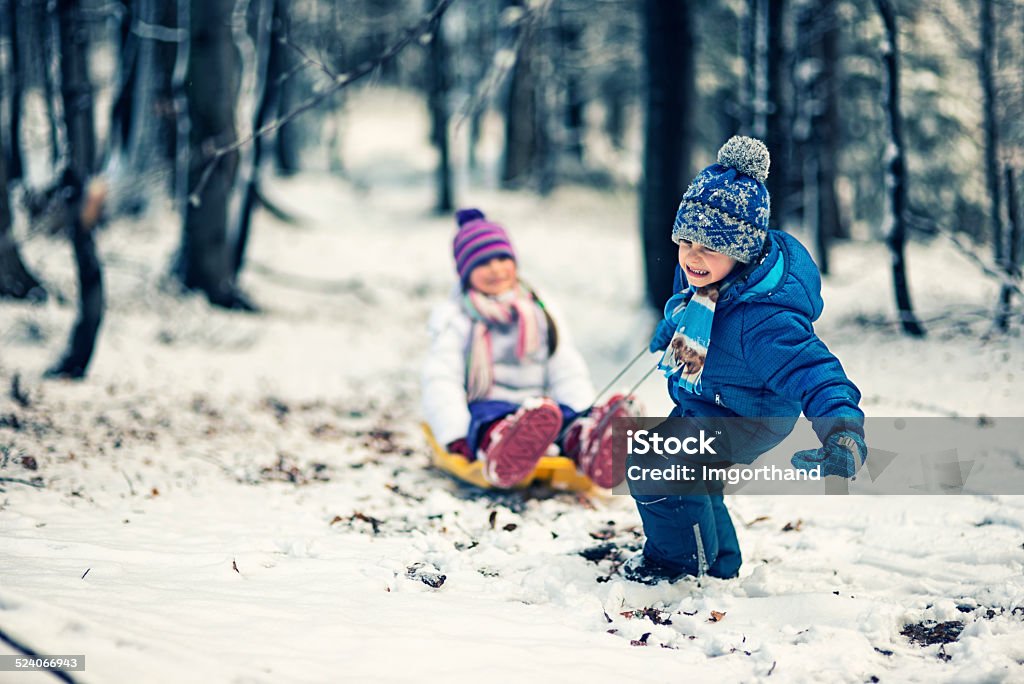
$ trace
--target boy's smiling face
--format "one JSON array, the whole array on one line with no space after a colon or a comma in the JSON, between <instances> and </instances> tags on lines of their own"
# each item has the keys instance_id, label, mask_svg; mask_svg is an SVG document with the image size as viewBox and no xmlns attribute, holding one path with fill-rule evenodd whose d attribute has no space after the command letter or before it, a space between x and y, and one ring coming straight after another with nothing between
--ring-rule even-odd
<instances>
[{"instance_id":1,"label":"boy's smiling face","mask_svg":"<svg viewBox=\"0 0 1024 684\"><path fill-rule=\"evenodd\" d=\"M512 289L518 281L516 262L508 257L495 257L473 268L469 277L469 286L485 295L496 296L502 294Z\"/></svg>"},{"instance_id":2,"label":"boy's smiling face","mask_svg":"<svg viewBox=\"0 0 1024 684\"><path fill-rule=\"evenodd\" d=\"M701 287L717 283L726 277L738 262L733 258L721 253L711 250L701 244L682 239L679 243L679 250L678 255L679 263L689 284L697 287Z\"/></svg>"}]
</instances>

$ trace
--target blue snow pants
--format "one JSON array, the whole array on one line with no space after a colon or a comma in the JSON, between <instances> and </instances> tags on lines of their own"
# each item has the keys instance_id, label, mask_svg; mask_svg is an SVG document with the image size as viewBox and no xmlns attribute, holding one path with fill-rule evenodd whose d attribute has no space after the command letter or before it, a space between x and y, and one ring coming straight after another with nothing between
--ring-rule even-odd
<instances>
[{"instance_id":1,"label":"blue snow pants","mask_svg":"<svg viewBox=\"0 0 1024 684\"><path fill-rule=\"evenodd\" d=\"M697 576L704 574L721 578L737 577L742 560L736 531L723 498L724 481L695 483L693 490L701 493L666 495L632 492L638 507L646 539L643 553L646 559L664 568L668 576L687 574ZM795 420L784 419L766 419L779 422L781 429L746 436L741 450L732 452L730 461L709 463L690 462L698 474L702 465L718 468L730 467L734 462L749 463L783 440ZM669 417L682 417L678 405ZM685 417L694 418L688 412Z\"/></svg>"},{"instance_id":2,"label":"blue snow pants","mask_svg":"<svg viewBox=\"0 0 1024 684\"><path fill-rule=\"evenodd\" d=\"M670 575L687 574L697 576L705 574L721 578L737 577L742 561L737 534L721 494L664 496L648 495L634 495L642 521L646 539L643 552L647 559L666 569Z\"/></svg>"}]
</instances>

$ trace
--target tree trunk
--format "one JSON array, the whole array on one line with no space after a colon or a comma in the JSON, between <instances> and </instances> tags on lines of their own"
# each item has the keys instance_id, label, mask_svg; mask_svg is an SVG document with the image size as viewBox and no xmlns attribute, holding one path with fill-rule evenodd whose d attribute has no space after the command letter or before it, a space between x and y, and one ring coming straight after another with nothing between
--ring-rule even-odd
<instances>
[{"instance_id":1,"label":"tree trunk","mask_svg":"<svg viewBox=\"0 0 1024 684\"><path fill-rule=\"evenodd\" d=\"M160 131L161 118L157 116L156 100L158 89L157 82L158 76L156 54L158 39L148 34L137 40L136 66L131 93L130 122L125 140L125 169L121 182L130 186L130 192L124 193L127 205L123 208L132 212L142 212L147 204L145 181L147 172L161 162L155 135ZM160 26L161 14L157 0L136 0L137 19L150 27Z\"/></svg>"},{"instance_id":2,"label":"tree trunk","mask_svg":"<svg viewBox=\"0 0 1024 684\"><path fill-rule=\"evenodd\" d=\"M838 18L835 9L836 0L815 0L800 5L797 21L796 58L793 71L794 101L791 166L801 172L802 192L801 210L804 226L814 237L815 260L822 274L830 272L829 248L833 240L847 234L841 223L836 185L838 170L838 153L840 132L837 88L838 50Z\"/></svg>"},{"instance_id":3,"label":"tree trunk","mask_svg":"<svg viewBox=\"0 0 1024 684\"><path fill-rule=\"evenodd\" d=\"M190 144L191 124L186 83L191 47L191 0L176 0L175 7L176 20L175 25L178 30L187 32L176 46L170 84L170 90L172 95L174 120L173 145L174 172L172 183L172 190L179 216L184 217L188 210L189 170L191 166L191 149ZM182 277L183 255L179 252L178 261L174 269L178 276Z\"/></svg>"},{"instance_id":4,"label":"tree trunk","mask_svg":"<svg viewBox=\"0 0 1024 684\"><path fill-rule=\"evenodd\" d=\"M106 155L108 160L123 155L133 121L132 98L137 71L138 54L139 48L137 35L131 28L136 15L131 0L123 0L120 4L122 13L120 25L118 29L118 65L117 82L111 106Z\"/></svg>"},{"instance_id":5,"label":"tree trunk","mask_svg":"<svg viewBox=\"0 0 1024 684\"><path fill-rule=\"evenodd\" d=\"M624 146L626 123L626 96L621 81L625 76L618 72L613 76L605 79L601 85L602 99L605 104L606 111L605 130L613 146L620 151Z\"/></svg>"},{"instance_id":6,"label":"tree trunk","mask_svg":"<svg viewBox=\"0 0 1024 684\"><path fill-rule=\"evenodd\" d=\"M40 302L46 300L46 292L38 280L26 269L20 255L17 243L13 234L13 224L8 192L8 179L6 173L6 157L0 148L0 297L27 299Z\"/></svg>"},{"instance_id":7,"label":"tree trunk","mask_svg":"<svg viewBox=\"0 0 1024 684\"><path fill-rule=\"evenodd\" d=\"M64 112L71 171L83 182L92 173L96 160L96 142L92 93L92 87L89 81L87 31L81 13L79 0L57 0L60 53L61 97Z\"/></svg>"},{"instance_id":8,"label":"tree trunk","mask_svg":"<svg viewBox=\"0 0 1024 684\"><path fill-rule=\"evenodd\" d=\"M161 90L160 82L166 78L162 73L157 58L157 51L167 39L162 33L165 10L154 0L135 0L131 5L131 12L126 5L125 25L122 29L119 84L111 114L111 129L108 136L105 168L109 168L111 182L117 185L118 206L111 208L114 213L140 214L148 204L149 187L147 181L153 170L163 164L166 156L164 149L157 141L164 128L165 119L157 102Z\"/></svg>"},{"instance_id":9,"label":"tree trunk","mask_svg":"<svg viewBox=\"0 0 1024 684\"><path fill-rule=\"evenodd\" d=\"M690 3L672 0L645 0L644 10L645 54L648 85L641 204L643 245L647 300L652 307L660 308L671 294L675 266L677 262L676 249L670 239L675 212L690 175L694 101L696 97L695 46Z\"/></svg>"},{"instance_id":10,"label":"tree trunk","mask_svg":"<svg viewBox=\"0 0 1024 684\"><path fill-rule=\"evenodd\" d=\"M883 56L888 78L888 87L884 98L890 126L890 136L887 173L890 196L892 226L887 237L887 244L891 252L895 299L902 327L906 334L918 337L925 335L925 330L914 315L906 274L905 244L907 235L907 178L902 127L902 113L900 105L900 84L898 36L895 12L889 0L875 0L885 27Z\"/></svg>"},{"instance_id":11,"label":"tree trunk","mask_svg":"<svg viewBox=\"0 0 1024 684\"><path fill-rule=\"evenodd\" d=\"M1012 167L1005 167L1006 197L1009 230L1007 252L1004 272L1007 278L1020 281L1021 271L1022 232L1020 209L1017 199L1015 174ZM1008 284L1002 284L1000 291L996 328L1002 331L1008 331L1012 300L1013 289Z\"/></svg>"},{"instance_id":12,"label":"tree trunk","mask_svg":"<svg viewBox=\"0 0 1024 684\"><path fill-rule=\"evenodd\" d=\"M498 46L504 44L506 36L514 35L512 29L499 25L497 15L501 8L499 3L482 3L472 15L473 20L468 23L469 39L467 43L468 50L462 59L463 71L469 73L470 91L477 95L489 87L484 81L490 74L491 55L497 50ZM472 105L464 115L468 117L467 164L468 170L474 174L480 170L477 148L482 136L484 114L488 107L485 100L481 98ZM475 95L470 98L471 102L477 99Z\"/></svg>"},{"instance_id":13,"label":"tree trunk","mask_svg":"<svg viewBox=\"0 0 1024 684\"><path fill-rule=\"evenodd\" d=\"M766 51L763 55L767 77L767 110L765 119L766 129L764 141L771 155L773 172L769 174L766 184L772 203L771 221L774 228L780 228L786 224L786 217L790 207L788 195L790 184L788 178L790 172L791 126L787 118L785 91L786 66L788 59L783 26L786 13L786 0L768 0L767 15L767 34Z\"/></svg>"},{"instance_id":14,"label":"tree trunk","mask_svg":"<svg viewBox=\"0 0 1024 684\"><path fill-rule=\"evenodd\" d=\"M554 189L558 181L558 157L564 137L562 133L563 121L559 104L562 85L559 80L558 68L554 60L553 32L539 25L535 36L533 53L535 81L533 87L536 104L535 115L536 146L534 171L537 192L543 196L549 195Z\"/></svg>"},{"instance_id":15,"label":"tree trunk","mask_svg":"<svg viewBox=\"0 0 1024 684\"><path fill-rule=\"evenodd\" d=\"M187 27L180 27L179 6L178 0L156 3L158 8L157 19L160 26L172 29L176 34L175 39L158 41L154 46L153 88L152 101L154 112L153 122L159 125L153 133L153 141L162 166L173 168L176 162L176 122L177 111L174 84L174 74L181 43L188 43Z\"/></svg>"},{"instance_id":16,"label":"tree trunk","mask_svg":"<svg viewBox=\"0 0 1024 684\"><path fill-rule=\"evenodd\" d=\"M24 173L21 146L21 119L25 70L20 47L21 43L19 25L19 17L18 6L20 0L7 0L5 21L8 30L9 48L8 74L9 78L8 122L9 128L7 169L8 181L21 179ZM3 191L6 195L6 186Z\"/></svg>"},{"instance_id":17,"label":"tree trunk","mask_svg":"<svg viewBox=\"0 0 1024 684\"><path fill-rule=\"evenodd\" d=\"M292 175L300 171L300 139L301 133L296 120L280 125L276 132L274 148L277 171L282 175ZM274 55L274 64L271 69L276 78L287 73L289 77L276 85L276 97L279 108L279 115L291 111L296 105L298 98L298 76L292 73L294 56L289 48L279 46ZM289 3L283 1L278 20L280 35L287 36L290 32Z\"/></svg>"},{"instance_id":18,"label":"tree trunk","mask_svg":"<svg viewBox=\"0 0 1024 684\"><path fill-rule=\"evenodd\" d=\"M803 214L805 223L812 228L815 260L822 275L829 275L831 266L829 255L830 240L828 235L825 231L825 222L822 214L823 202L821 197L822 185L822 172L819 155L812 153L802 158L803 178Z\"/></svg>"},{"instance_id":19,"label":"tree trunk","mask_svg":"<svg viewBox=\"0 0 1024 684\"><path fill-rule=\"evenodd\" d=\"M565 86L564 93L564 129L566 136L565 151L574 163L579 166L583 164L584 114L584 100L581 82L581 69L579 64L580 44L583 29L576 19L567 15L563 5L559 10L559 45Z\"/></svg>"},{"instance_id":20,"label":"tree trunk","mask_svg":"<svg viewBox=\"0 0 1024 684\"><path fill-rule=\"evenodd\" d=\"M479 171L480 167L477 150L482 136L483 128L483 119L485 111L485 107L481 106L476 108L469 114L469 123L467 148L467 164L468 168L471 172L475 172Z\"/></svg>"},{"instance_id":21,"label":"tree trunk","mask_svg":"<svg viewBox=\"0 0 1024 684\"><path fill-rule=\"evenodd\" d=\"M231 249L227 239L228 205L238 164L238 151L218 155L210 152L233 142L236 137L234 120L239 81L238 57L231 30L232 0L191 0L190 43L186 87L191 128L189 140L191 161L188 176L189 200L186 207L177 273L185 288L202 291L212 304L229 308L249 308L235 290Z\"/></svg>"},{"instance_id":22,"label":"tree trunk","mask_svg":"<svg viewBox=\"0 0 1024 684\"><path fill-rule=\"evenodd\" d=\"M535 53L538 34L529 24L518 29L528 33L521 37L518 55L511 74L505 117L505 141L504 160L501 180L503 187L510 188L520 187L526 183L538 166L539 162L538 150L540 146L539 109Z\"/></svg>"},{"instance_id":23,"label":"tree trunk","mask_svg":"<svg viewBox=\"0 0 1024 684\"><path fill-rule=\"evenodd\" d=\"M794 144L791 162L794 168L794 176L799 175L801 182L800 214L804 230L813 237L814 258L822 275L829 273L828 242L821 229L822 225L819 215L819 165L820 143L816 135L815 118L823 108L821 100L821 86L820 41L816 40L820 32L818 20L821 10L819 1L808 1L796 3L796 36L792 75L794 97L793 120L793 134Z\"/></svg>"},{"instance_id":24,"label":"tree trunk","mask_svg":"<svg viewBox=\"0 0 1024 684\"><path fill-rule=\"evenodd\" d=\"M40 3L33 7L32 17L36 20L34 26L38 33L42 80L49 125L49 133L51 164L56 168L63 153L62 147L66 142L62 137L62 126L56 109L57 93L57 83L60 60L55 32L55 24L49 10L47 3Z\"/></svg>"},{"instance_id":25,"label":"tree trunk","mask_svg":"<svg viewBox=\"0 0 1024 684\"><path fill-rule=\"evenodd\" d=\"M819 198L819 212L822 232L828 240L849 238L849 230L842 221L837 186L839 170L839 156L841 127L839 103L840 58L839 33L839 17L836 7L838 0L824 0L819 21L824 23L821 38L821 84L824 109L819 123L820 157Z\"/></svg>"},{"instance_id":26,"label":"tree trunk","mask_svg":"<svg viewBox=\"0 0 1024 684\"><path fill-rule=\"evenodd\" d=\"M258 135L243 152L239 180L241 188L241 200L232 231L232 277L235 282L244 264L244 257L250 231L252 211L257 201L257 191L263 147L263 137ZM271 120L273 110L273 92L268 86L270 58L275 42L274 25L278 24L279 6L283 3L276 0L264 0L258 6L255 47L257 64L256 87L256 103L252 125L255 132Z\"/></svg>"},{"instance_id":27,"label":"tree trunk","mask_svg":"<svg viewBox=\"0 0 1024 684\"><path fill-rule=\"evenodd\" d=\"M330 99L329 129L327 133L328 167L331 173L341 176L345 174L345 167L341 149L342 143L344 100L344 90L335 93ZM329 23L326 29L328 33L327 43L330 55L329 63L335 74L343 72L348 61L347 48L342 32L336 27L344 26L345 19L345 9L339 6L339 3L331 3L329 15Z\"/></svg>"},{"instance_id":28,"label":"tree trunk","mask_svg":"<svg viewBox=\"0 0 1024 684\"><path fill-rule=\"evenodd\" d=\"M103 184L89 181L96 159L96 145L93 114L92 88L88 78L87 35L78 0L57 0L58 35L60 51L61 95L67 133L68 163L63 174L63 183L68 201L69 237L73 245L79 283L79 308L78 315L67 349L61 359L46 372L48 376L79 378L84 376L92 357L105 306L102 269L94 238L95 230L106 194Z\"/></svg>"},{"instance_id":29,"label":"tree trunk","mask_svg":"<svg viewBox=\"0 0 1024 684\"><path fill-rule=\"evenodd\" d=\"M438 153L438 163L435 171L437 196L434 209L437 214L447 214L453 210L452 172L450 160L448 92L450 81L448 50L445 40L442 17L438 19L429 48L428 81L428 100L431 119L431 140Z\"/></svg>"},{"instance_id":30,"label":"tree trunk","mask_svg":"<svg viewBox=\"0 0 1024 684\"><path fill-rule=\"evenodd\" d=\"M745 132L754 138L765 139L767 131L768 89L767 62L768 20L767 0L747 0L745 18L742 37L744 59L746 67L745 94L746 113Z\"/></svg>"},{"instance_id":31,"label":"tree trunk","mask_svg":"<svg viewBox=\"0 0 1024 684\"><path fill-rule=\"evenodd\" d=\"M978 53L979 76L983 97L983 116L985 172L989 204L989 220L995 265L1001 272L1009 274L1011 270L1008 263L1002 215L999 163L999 129L996 111L997 90L994 80L996 46L992 0L980 0L980 47ZM1001 290L995 318L996 329L1004 333L1008 328L1008 296L1004 300L1004 296L1009 294L1004 286Z\"/></svg>"},{"instance_id":32,"label":"tree trunk","mask_svg":"<svg viewBox=\"0 0 1024 684\"><path fill-rule=\"evenodd\" d=\"M1021 208L1017 195L1017 183L1016 174L1013 168L1008 166L1005 170L1007 193L1008 216L1010 229L1009 252L1008 260L1012 270L1012 276L1018 279L1021 275L1022 257L1024 257L1024 226L1022 225Z\"/></svg>"}]
</instances>

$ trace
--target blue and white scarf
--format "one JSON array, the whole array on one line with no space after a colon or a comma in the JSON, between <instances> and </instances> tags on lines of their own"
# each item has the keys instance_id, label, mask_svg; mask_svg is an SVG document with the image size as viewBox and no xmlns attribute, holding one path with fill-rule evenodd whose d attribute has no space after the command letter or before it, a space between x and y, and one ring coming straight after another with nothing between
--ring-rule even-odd
<instances>
[{"instance_id":1,"label":"blue and white scarf","mask_svg":"<svg viewBox=\"0 0 1024 684\"><path fill-rule=\"evenodd\" d=\"M669 298L665 308L665 319L677 329L658 366L668 378L680 371L678 386L685 391L696 394L701 390L700 380L703 372L710 341L714 313L719 294L718 286L696 288L692 287Z\"/></svg>"}]
</instances>

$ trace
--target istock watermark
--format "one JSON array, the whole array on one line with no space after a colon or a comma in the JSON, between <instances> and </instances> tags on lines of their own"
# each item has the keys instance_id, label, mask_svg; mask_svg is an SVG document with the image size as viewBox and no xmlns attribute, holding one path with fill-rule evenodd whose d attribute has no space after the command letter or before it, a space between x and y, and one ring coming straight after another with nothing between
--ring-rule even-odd
<instances>
[{"instance_id":1,"label":"istock watermark","mask_svg":"<svg viewBox=\"0 0 1024 684\"><path fill-rule=\"evenodd\" d=\"M700 430L698 436L685 437L681 439L675 436L664 437L656 432L645 430L627 430L627 453L641 455L652 453L662 455L675 455L683 453L691 455L702 454L718 455L711 444L715 441L715 436L707 437L705 430Z\"/></svg>"},{"instance_id":2,"label":"istock watermark","mask_svg":"<svg viewBox=\"0 0 1024 684\"><path fill-rule=\"evenodd\" d=\"M839 419L809 419L802 417L738 418L649 418L617 419L613 426L615 467L621 481L612 491L617 494L656 495L744 494L935 494L1024 495L1024 417L930 418L867 418L862 425ZM854 478L826 477L819 467L796 467L791 460L796 452L818 449L831 432L854 428L863 428L868 454Z\"/></svg>"}]
</instances>

